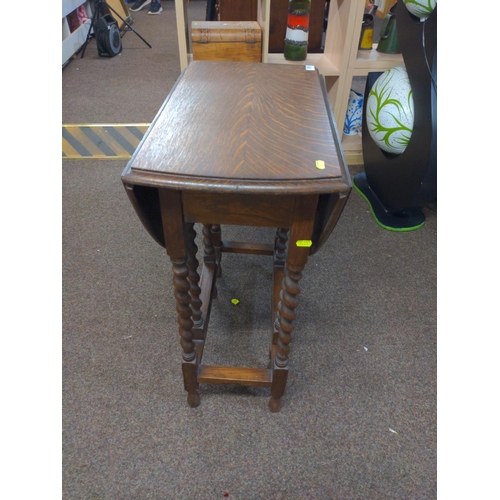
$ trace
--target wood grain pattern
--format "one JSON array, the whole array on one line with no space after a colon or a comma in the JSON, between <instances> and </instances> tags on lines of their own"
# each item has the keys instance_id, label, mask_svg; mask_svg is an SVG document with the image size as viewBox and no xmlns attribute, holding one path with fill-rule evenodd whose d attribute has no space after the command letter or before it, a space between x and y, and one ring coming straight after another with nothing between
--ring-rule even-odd
<instances>
[{"instance_id":1,"label":"wood grain pattern","mask_svg":"<svg viewBox=\"0 0 500 500\"><path fill-rule=\"evenodd\" d=\"M331 110L326 102L318 71L307 71L304 66L204 61L194 61L185 71L157 116L130 162L131 170L137 172L149 172L171 177L171 182L182 182L182 188L189 188L189 178L203 179L209 190L224 191L225 181L230 181L233 190L237 184L241 190L249 182L257 182L252 191L269 188L272 183L296 182L290 188L295 190L299 181L309 181L308 190L314 189L314 181L341 180L342 172L331 123ZM316 169L316 160L324 160L327 169ZM158 185L165 185L164 180L156 178ZM197 181L197 190L202 187Z\"/></svg>"},{"instance_id":2,"label":"wood grain pattern","mask_svg":"<svg viewBox=\"0 0 500 500\"><path fill-rule=\"evenodd\" d=\"M247 0L243 1L227 0L217 0L218 7L219 11L220 21L255 21L257 18L257 0Z\"/></svg>"},{"instance_id":3,"label":"wood grain pattern","mask_svg":"<svg viewBox=\"0 0 500 500\"><path fill-rule=\"evenodd\" d=\"M232 367L226 366L200 365L198 375L198 383L227 384L233 384L253 386L271 386L272 380L272 371L268 369L262 368Z\"/></svg>"},{"instance_id":4,"label":"wood grain pattern","mask_svg":"<svg viewBox=\"0 0 500 500\"><path fill-rule=\"evenodd\" d=\"M259 24L255 21L234 21L230 22L212 21L193 21L191 24L191 39L193 43L193 48L198 42L207 43L236 42L261 42L261 29Z\"/></svg>"},{"instance_id":5,"label":"wood grain pattern","mask_svg":"<svg viewBox=\"0 0 500 500\"><path fill-rule=\"evenodd\" d=\"M191 37L193 53L193 60L218 61L237 61L260 62L262 56L261 41L262 35L260 25L255 21L235 21L231 22L211 21L193 21L191 24Z\"/></svg>"},{"instance_id":6,"label":"wood grain pattern","mask_svg":"<svg viewBox=\"0 0 500 500\"><path fill-rule=\"evenodd\" d=\"M266 196L250 196L230 192L221 197L218 193L186 191L182 195L185 221L209 223L216 220L220 224L257 225L271 227L285 226L291 223L294 204L294 198L290 196L280 196L280 203L276 204L274 199Z\"/></svg>"},{"instance_id":7,"label":"wood grain pattern","mask_svg":"<svg viewBox=\"0 0 500 500\"><path fill-rule=\"evenodd\" d=\"M193 60L202 61L240 61L261 62L261 46L260 42L256 43L234 42L221 42L219 43L193 43Z\"/></svg>"}]
</instances>

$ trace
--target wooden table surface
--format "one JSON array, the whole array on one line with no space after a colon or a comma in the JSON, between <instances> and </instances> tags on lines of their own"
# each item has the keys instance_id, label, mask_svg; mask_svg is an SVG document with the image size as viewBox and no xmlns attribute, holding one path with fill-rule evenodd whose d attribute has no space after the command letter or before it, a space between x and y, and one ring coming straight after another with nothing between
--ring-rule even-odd
<instances>
[{"instance_id":1,"label":"wooden table surface","mask_svg":"<svg viewBox=\"0 0 500 500\"><path fill-rule=\"evenodd\" d=\"M312 192L321 193L339 191L339 183L348 184L348 176L331 112L322 81L316 70L303 66L232 62L194 61L189 65L163 105L131 160L125 174L130 176L131 181L145 185L223 192L233 191L259 193ZM324 162L325 169L317 168L317 160Z\"/></svg>"}]
</instances>

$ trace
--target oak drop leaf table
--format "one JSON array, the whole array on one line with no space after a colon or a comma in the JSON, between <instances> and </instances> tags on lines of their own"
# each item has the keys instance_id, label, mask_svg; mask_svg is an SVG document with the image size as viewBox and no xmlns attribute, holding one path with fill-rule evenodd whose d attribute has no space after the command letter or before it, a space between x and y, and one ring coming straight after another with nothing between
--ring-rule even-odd
<instances>
[{"instance_id":1,"label":"oak drop leaf table","mask_svg":"<svg viewBox=\"0 0 500 500\"><path fill-rule=\"evenodd\" d=\"M137 214L150 235L165 248L172 264L173 282L182 352L182 369L188 404L194 407L200 403L199 383L235 384L270 387L269 410L279 412L288 374L288 360L300 279L308 257L319 249L328 238L340 216L351 189L351 183L322 77L313 66L234 62L193 61L179 78L122 174L122 182ZM220 275L221 255L225 252L270 255L273 260L273 315L269 365L265 368L255 368L203 365L202 358L212 303L217 294L217 279ZM276 227L275 241L270 244L223 241L220 228L224 225ZM199 275L198 267L195 222L203 226L203 266Z\"/></svg>"}]
</instances>

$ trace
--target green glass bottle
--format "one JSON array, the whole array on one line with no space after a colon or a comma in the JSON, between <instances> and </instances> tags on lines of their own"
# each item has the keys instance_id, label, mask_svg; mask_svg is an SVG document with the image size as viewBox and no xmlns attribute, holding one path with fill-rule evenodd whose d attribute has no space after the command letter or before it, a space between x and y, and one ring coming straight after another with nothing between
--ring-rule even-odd
<instances>
[{"instance_id":1,"label":"green glass bottle","mask_svg":"<svg viewBox=\"0 0 500 500\"><path fill-rule=\"evenodd\" d=\"M310 10L311 0L290 0L288 9L287 26L284 49L284 58L291 61L304 61L307 57L307 52L309 28Z\"/></svg>"}]
</instances>

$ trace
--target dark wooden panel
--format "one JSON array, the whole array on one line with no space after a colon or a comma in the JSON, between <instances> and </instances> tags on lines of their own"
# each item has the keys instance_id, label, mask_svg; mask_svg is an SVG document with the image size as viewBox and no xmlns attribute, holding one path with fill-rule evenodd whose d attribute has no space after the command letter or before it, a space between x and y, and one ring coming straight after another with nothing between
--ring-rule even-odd
<instances>
[{"instance_id":1,"label":"dark wooden panel","mask_svg":"<svg viewBox=\"0 0 500 500\"><path fill-rule=\"evenodd\" d=\"M219 0L217 2L219 11L220 21L257 21L257 0L247 0L243 1L239 0Z\"/></svg>"},{"instance_id":2,"label":"dark wooden panel","mask_svg":"<svg viewBox=\"0 0 500 500\"><path fill-rule=\"evenodd\" d=\"M252 243L247 243L231 241L222 241L222 245L221 248L222 252L233 253L245 254L262 255L274 255L274 246L270 244Z\"/></svg>"},{"instance_id":3,"label":"dark wooden panel","mask_svg":"<svg viewBox=\"0 0 500 500\"><path fill-rule=\"evenodd\" d=\"M168 254L171 259L185 259L187 254L185 239L185 228L183 222L183 218L181 200L181 192L172 190L162 190L158 191L162 217L163 231L165 244Z\"/></svg>"},{"instance_id":4,"label":"dark wooden panel","mask_svg":"<svg viewBox=\"0 0 500 500\"><path fill-rule=\"evenodd\" d=\"M283 196L279 198L280 202L276 203L276 197L270 197L262 195L256 195L252 196L228 193L223 196L217 193L185 191L183 195L183 205L185 222L199 222L209 224L229 224L274 227L286 227L291 225L294 206L294 196Z\"/></svg>"}]
</instances>

